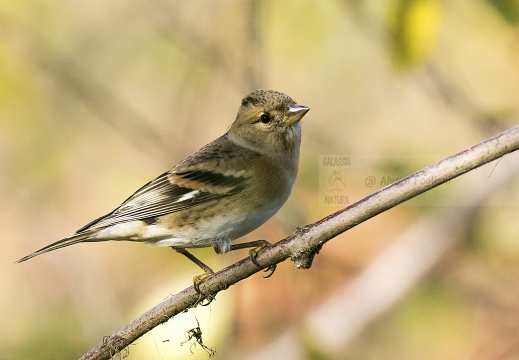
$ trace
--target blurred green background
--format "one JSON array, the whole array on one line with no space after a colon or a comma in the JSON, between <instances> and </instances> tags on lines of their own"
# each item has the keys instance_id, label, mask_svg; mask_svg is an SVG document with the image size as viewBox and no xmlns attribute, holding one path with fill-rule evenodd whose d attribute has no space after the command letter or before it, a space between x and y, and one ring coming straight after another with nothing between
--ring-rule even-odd
<instances>
[{"instance_id":1,"label":"blurred green background","mask_svg":"<svg viewBox=\"0 0 519 360\"><path fill-rule=\"evenodd\" d=\"M241 98L258 87L280 90L312 109L304 119L300 172L293 194L279 214L242 241L264 238L274 242L292 233L294 228L317 220L395 180L515 125L519 103L519 2L514 0L337 0L53 1L0 1L0 260L0 359L75 359L144 311L188 286L200 270L170 249L127 243L82 244L46 254L23 264L13 264L18 258L73 233L76 229L115 208L136 189L224 132L234 119ZM201 346L186 341L184 333L200 324L205 345L216 348L219 359L519 359L519 189L512 154L476 173L462 177L356 227L325 245L310 270L294 271L290 262L281 264L273 277L265 281L259 274L219 294L211 306L194 309L152 331L115 358L138 359L203 359L209 357ZM324 324L339 338L333 347L317 336L309 319L338 295L360 283L370 290L361 294L361 305L377 300L388 301L378 312L370 313L346 300L331 310L337 317ZM417 246L419 253L405 254L368 284L361 275L417 225L426 223L408 239L432 238L431 245L450 239L443 248ZM347 158L351 165L336 168L344 178L341 204L324 204L328 178L322 157ZM216 270L246 256L246 251L217 256L210 248L193 252ZM377 291L410 274L419 274L391 297L380 295ZM348 337L333 327L357 324ZM428 264L421 274L411 268L414 264ZM339 312L349 308L355 315L354 321ZM377 181L367 186L367 175Z\"/></svg>"}]
</instances>

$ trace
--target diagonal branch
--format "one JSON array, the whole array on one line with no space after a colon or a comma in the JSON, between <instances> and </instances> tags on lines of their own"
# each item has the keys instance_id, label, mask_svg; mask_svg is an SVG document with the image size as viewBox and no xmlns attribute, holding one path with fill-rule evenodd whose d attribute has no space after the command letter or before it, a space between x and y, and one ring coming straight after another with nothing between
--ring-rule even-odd
<instances>
[{"instance_id":1,"label":"diagonal branch","mask_svg":"<svg viewBox=\"0 0 519 360\"><path fill-rule=\"evenodd\" d=\"M298 229L294 234L261 251L256 260L265 268L291 258L297 268L309 268L314 257L325 243L345 231L397 205L458 176L519 149L519 127L514 127L400 180L364 198L353 204L314 223ZM108 359L153 328L167 321L175 315L199 304L203 300L192 286L164 301L148 311L110 336L82 357L82 359ZM219 292L261 270L247 258L232 265L207 278L199 289L210 299Z\"/></svg>"}]
</instances>

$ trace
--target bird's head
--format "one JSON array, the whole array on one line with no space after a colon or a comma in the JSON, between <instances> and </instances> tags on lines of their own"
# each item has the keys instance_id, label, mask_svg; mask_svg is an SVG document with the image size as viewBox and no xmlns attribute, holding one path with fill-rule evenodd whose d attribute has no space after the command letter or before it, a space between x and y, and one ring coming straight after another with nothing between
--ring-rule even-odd
<instances>
[{"instance_id":1,"label":"bird's head","mask_svg":"<svg viewBox=\"0 0 519 360\"><path fill-rule=\"evenodd\" d=\"M295 151L298 155L301 136L301 128L299 122L310 108L296 104L292 98L285 94L277 91L269 90L255 90L244 98L241 103L236 119L229 130L228 134L232 140L252 150L262 154L270 154L281 156L292 154Z\"/></svg>"}]
</instances>

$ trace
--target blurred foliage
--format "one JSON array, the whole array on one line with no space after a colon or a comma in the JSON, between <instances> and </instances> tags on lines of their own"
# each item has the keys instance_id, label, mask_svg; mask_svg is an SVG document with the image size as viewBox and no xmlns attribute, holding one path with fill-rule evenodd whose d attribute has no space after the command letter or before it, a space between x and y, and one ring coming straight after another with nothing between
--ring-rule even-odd
<instances>
[{"instance_id":1,"label":"blurred foliage","mask_svg":"<svg viewBox=\"0 0 519 360\"><path fill-rule=\"evenodd\" d=\"M442 9L442 0L397 0L396 10L393 18L395 23L393 31L393 52L395 59L400 66L407 67L421 63L431 56L435 48L441 27Z\"/></svg>"},{"instance_id":2,"label":"blurred foliage","mask_svg":"<svg viewBox=\"0 0 519 360\"><path fill-rule=\"evenodd\" d=\"M499 13L507 22L514 26L519 23L519 1L515 0L487 0Z\"/></svg>"},{"instance_id":3,"label":"blurred foliage","mask_svg":"<svg viewBox=\"0 0 519 360\"><path fill-rule=\"evenodd\" d=\"M233 121L241 98L256 87L281 90L312 109L303 122L303 139L299 177L291 197L277 216L242 241L264 238L272 242L291 234L295 227L315 221L408 174L517 124L519 81L519 46L516 26L519 12L517 1L497 0L345 0L109 1L70 2L64 1L0 1L0 229L3 238L0 262L1 359L75 359L108 335L157 303L190 285L199 270L171 250L128 243L82 244L50 253L23 264L12 264L19 257L70 234L93 219L112 210L135 190L226 130ZM427 276L387 312L366 327L334 358L369 359L501 359L517 357L519 249L517 219L519 185L498 189L488 202L473 210L471 221L457 224L464 234ZM218 295L216 303L172 320L137 341L122 356L131 359L192 359L184 333L200 322L205 346L216 347L218 359L317 358L326 348L293 357L283 352L254 357L287 330L300 328L302 318L357 277L383 251L416 222L452 207L463 208L471 201L454 197L475 184L492 187L495 174L508 171L505 160L464 176L354 228L325 245L309 271L292 271L290 262L282 263L270 280L255 276ZM319 159L325 156L349 159L340 170L347 175L344 204L324 205L326 169ZM217 257L212 249L197 249L194 253L217 270L247 255L243 252ZM195 357L207 356L197 348Z\"/></svg>"}]
</instances>

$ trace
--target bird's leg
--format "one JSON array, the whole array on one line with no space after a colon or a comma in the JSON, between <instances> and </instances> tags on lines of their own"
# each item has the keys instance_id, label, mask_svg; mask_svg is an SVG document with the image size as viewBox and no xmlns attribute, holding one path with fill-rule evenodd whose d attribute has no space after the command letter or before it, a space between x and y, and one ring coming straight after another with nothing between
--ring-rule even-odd
<instances>
[{"instance_id":1,"label":"bird's leg","mask_svg":"<svg viewBox=\"0 0 519 360\"><path fill-rule=\"evenodd\" d=\"M199 275L194 277L193 280L195 290L201 295L203 295L201 292L199 287L203 280L214 273L212 269L197 258L192 254L183 248L176 248L172 247L172 249L186 257L198 266L204 271L204 274Z\"/></svg>"},{"instance_id":2,"label":"bird's leg","mask_svg":"<svg viewBox=\"0 0 519 360\"><path fill-rule=\"evenodd\" d=\"M249 257L254 264L262 269L262 266L257 262L256 258L262 249L272 246L269 242L265 240L257 240L251 242L235 244L231 244L230 251L247 248L254 248L249 251ZM267 275L263 278L268 278L273 275L273 274L276 269L276 265L274 264L265 269L265 272L271 272Z\"/></svg>"}]
</instances>

